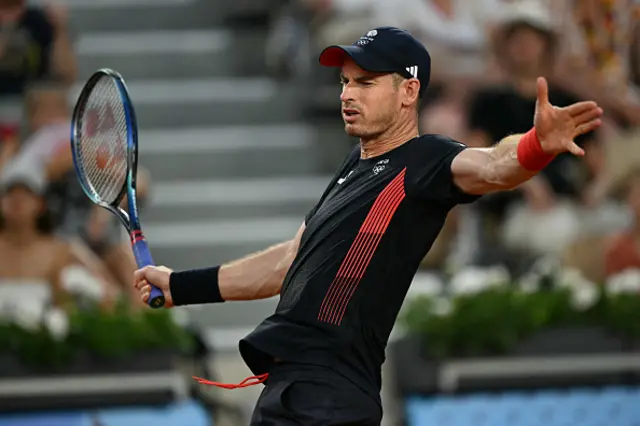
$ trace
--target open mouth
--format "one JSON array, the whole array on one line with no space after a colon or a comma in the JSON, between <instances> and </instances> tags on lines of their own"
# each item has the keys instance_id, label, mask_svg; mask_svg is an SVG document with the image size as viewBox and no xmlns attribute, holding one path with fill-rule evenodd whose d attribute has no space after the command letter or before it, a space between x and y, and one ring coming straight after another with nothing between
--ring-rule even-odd
<instances>
[{"instance_id":1,"label":"open mouth","mask_svg":"<svg viewBox=\"0 0 640 426\"><path fill-rule=\"evenodd\" d=\"M357 110L353 109L343 109L343 115L345 119L349 121L355 119L359 114L359 112Z\"/></svg>"}]
</instances>

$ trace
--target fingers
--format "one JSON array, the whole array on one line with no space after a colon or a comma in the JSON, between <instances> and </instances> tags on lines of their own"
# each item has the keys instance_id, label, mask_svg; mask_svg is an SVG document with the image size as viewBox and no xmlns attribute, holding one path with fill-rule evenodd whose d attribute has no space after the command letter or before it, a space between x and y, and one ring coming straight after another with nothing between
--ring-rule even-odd
<instances>
[{"instance_id":1,"label":"fingers","mask_svg":"<svg viewBox=\"0 0 640 426\"><path fill-rule=\"evenodd\" d=\"M166 307L170 307L170 293L168 296L170 280L170 277L172 270L163 266L147 266L134 271L134 277L133 286L139 293L142 302L147 303L150 297L152 284L160 288L168 299Z\"/></svg>"},{"instance_id":2,"label":"fingers","mask_svg":"<svg viewBox=\"0 0 640 426\"><path fill-rule=\"evenodd\" d=\"M144 285L141 286L139 290L140 292L140 296L141 300L145 303L147 302L150 296L151 288L151 287L145 280Z\"/></svg>"},{"instance_id":3,"label":"fingers","mask_svg":"<svg viewBox=\"0 0 640 426\"><path fill-rule=\"evenodd\" d=\"M134 287L138 289L142 287L143 283L151 282L160 287L164 287L165 281L168 281L168 273L170 270L161 266L160 267L152 266L146 266L134 272Z\"/></svg>"},{"instance_id":4,"label":"fingers","mask_svg":"<svg viewBox=\"0 0 640 426\"><path fill-rule=\"evenodd\" d=\"M578 115L574 117L574 122L579 126L583 124L588 123L597 119L601 117L604 111L600 108L593 108L584 111Z\"/></svg>"},{"instance_id":5,"label":"fingers","mask_svg":"<svg viewBox=\"0 0 640 426\"><path fill-rule=\"evenodd\" d=\"M134 271L134 286L136 289L140 289L141 283L146 280L146 275L149 267L145 267Z\"/></svg>"},{"instance_id":6,"label":"fingers","mask_svg":"<svg viewBox=\"0 0 640 426\"><path fill-rule=\"evenodd\" d=\"M543 77L539 77L537 80L537 101L540 105L549 103L548 94L548 85L546 79Z\"/></svg>"},{"instance_id":7,"label":"fingers","mask_svg":"<svg viewBox=\"0 0 640 426\"><path fill-rule=\"evenodd\" d=\"M600 110L600 114L602 111L598 106L596 102L590 101L582 101L584 102L579 102L566 107L565 110L569 112L572 117L576 117L584 113L595 110Z\"/></svg>"},{"instance_id":8,"label":"fingers","mask_svg":"<svg viewBox=\"0 0 640 426\"><path fill-rule=\"evenodd\" d=\"M574 138L581 135L588 133L594 130L599 127L602 123L602 121L598 118L582 124L579 124L576 129L574 133Z\"/></svg>"},{"instance_id":9,"label":"fingers","mask_svg":"<svg viewBox=\"0 0 640 426\"><path fill-rule=\"evenodd\" d=\"M569 145L568 144L567 151L568 151L574 155L579 156L583 156L585 153L585 151L572 141Z\"/></svg>"},{"instance_id":10,"label":"fingers","mask_svg":"<svg viewBox=\"0 0 640 426\"><path fill-rule=\"evenodd\" d=\"M140 290L145 284L147 282L146 279L146 272L144 268L135 271L134 274L133 286L136 290Z\"/></svg>"}]
</instances>

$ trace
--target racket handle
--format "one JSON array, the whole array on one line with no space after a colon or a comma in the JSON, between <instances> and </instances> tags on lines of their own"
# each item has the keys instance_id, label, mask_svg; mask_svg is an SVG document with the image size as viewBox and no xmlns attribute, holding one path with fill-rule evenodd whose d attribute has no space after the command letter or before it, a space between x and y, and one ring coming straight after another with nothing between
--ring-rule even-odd
<instances>
[{"instance_id":1,"label":"racket handle","mask_svg":"<svg viewBox=\"0 0 640 426\"><path fill-rule=\"evenodd\" d=\"M140 230L136 230L131 233L132 248L138 267L140 268L147 266L153 266L154 264L148 245L141 231ZM161 289L150 283L151 291L147 303L152 308L160 308L164 306L165 302L164 294Z\"/></svg>"}]
</instances>

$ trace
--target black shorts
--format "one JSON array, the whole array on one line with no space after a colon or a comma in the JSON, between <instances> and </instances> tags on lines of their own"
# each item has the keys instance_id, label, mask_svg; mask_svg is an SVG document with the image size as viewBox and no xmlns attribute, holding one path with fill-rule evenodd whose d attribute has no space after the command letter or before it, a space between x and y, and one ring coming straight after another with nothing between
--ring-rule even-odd
<instances>
[{"instance_id":1,"label":"black shorts","mask_svg":"<svg viewBox=\"0 0 640 426\"><path fill-rule=\"evenodd\" d=\"M269 372L269 377L255 407L250 426L379 426L382 419L382 410L380 404L364 391L343 376L325 367L286 363L275 365Z\"/></svg>"}]
</instances>

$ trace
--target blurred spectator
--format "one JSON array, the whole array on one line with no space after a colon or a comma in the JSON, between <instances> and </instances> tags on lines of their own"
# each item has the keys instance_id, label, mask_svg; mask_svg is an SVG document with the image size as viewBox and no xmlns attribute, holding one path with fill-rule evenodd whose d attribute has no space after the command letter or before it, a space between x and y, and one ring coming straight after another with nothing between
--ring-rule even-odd
<instances>
[{"instance_id":1,"label":"blurred spectator","mask_svg":"<svg viewBox=\"0 0 640 426\"><path fill-rule=\"evenodd\" d=\"M640 40L640 3L636 0L565 0L566 10L564 16L566 23L563 27L564 31L565 52L561 70L564 83L583 96L598 101L618 124L624 127L640 125L640 86L637 81L638 51Z\"/></svg>"},{"instance_id":2,"label":"blurred spectator","mask_svg":"<svg viewBox=\"0 0 640 426\"><path fill-rule=\"evenodd\" d=\"M66 85L47 81L31 85L26 94L26 109L28 136L21 146L17 156L18 161L26 160L42 165L50 184L48 195L49 202L56 216L58 234L70 240L73 252L88 269L122 291L133 296L134 292L129 283L136 266L127 237L122 226L115 215L94 205L87 197L80 186L74 169L70 145L70 107L68 100ZM143 202L148 185L145 170L139 170L139 187L140 197Z\"/></svg>"},{"instance_id":3,"label":"blurred spectator","mask_svg":"<svg viewBox=\"0 0 640 426\"><path fill-rule=\"evenodd\" d=\"M549 96L553 105L564 106L580 101L573 94L554 83L553 71L558 44L558 36L547 8L541 2L521 0L505 6L501 14L501 21L494 31L493 50L494 56L504 82L480 88L471 95L467 118L469 134L466 140L472 146L489 146L513 133L523 133L532 128L536 97L536 77L545 75L550 83ZM501 242L506 243L509 253L520 249L537 254L560 250L574 238L579 229L574 202L581 201L582 191L585 184L585 166L583 160L566 153L557 157L539 176L522 186L520 190L492 195L485 198L472 207L483 216L477 238L481 240L481 246L499 247ZM583 145L596 136L592 134L577 139L578 143Z\"/></svg>"},{"instance_id":4,"label":"blurred spectator","mask_svg":"<svg viewBox=\"0 0 640 426\"><path fill-rule=\"evenodd\" d=\"M313 0L317 10L321 9L324 18L317 32L316 41L319 48L326 45L351 43L367 31L375 27L389 25L406 29L424 42L433 58L432 67L432 80L437 81L442 79L447 80L455 75L478 76L484 71L485 61L486 34L489 27L499 14L502 0L400 0L396 1L376 0L371 1L361 0Z\"/></svg>"},{"instance_id":5,"label":"blurred spectator","mask_svg":"<svg viewBox=\"0 0 640 426\"><path fill-rule=\"evenodd\" d=\"M590 180L583 192L584 208L579 211L579 217L575 221L580 223L581 234L563 253L563 262L566 266L580 270L591 282L605 282L607 265L612 262L606 259L613 257L613 243L629 233L629 229L636 229L633 203L625 203L625 187L629 181L629 176L634 176L636 170L640 170L640 152L636 147L640 139L632 133L625 133L619 136L608 136L600 142L586 144L584 161Z\"/></svg>"},{"instance_id":6,"label":"blurred spectator","mask_svg":"<svg viewBox=\"0 0 640 426\"><path fill-rule=\"evenodd\" d=\"M442 269L451 265L454 269L463 264L469 264L476 250L474 238L468 239L463 236L475 235L472 228L470 233L464 228L469 226L474 219L468 215L470 209L465 205L460 205L451 210L440 233L426 257L422 260L421 267L428 269ZM452 92L451 85L446 88L441 87L431 94L431 99L424 104L420 115L420 127L422 132L446 135L456 140L465 141L466 136L463 109L461 98Z\"/></svg>"},{"instance_id":7,"label":"blurred spectator","mask_svg":"<svg viewBox=\"0 0 640 426\"><path fill-rule=\"evenodd\" d=\"M632 31L631 36L630 69L631 77L631 81L632 85L636 88L640 88L640 25L637 21ZM636 12L636 15L640 15L640 12Z\"/></svg>"},{"instance_id":8,"label":"blurred spectator","mask_svg":"<svg viewBox=\"0 0 640 426\"><path fill-rule=\"evenodd\" d=\"M640 169L636 169L630 176L626 182L624 193L626 201L632 212L633 216L633 224L627 229L612 236L606 243L605 256L605 271L607 276L611 276L629 269L640 269Z\"/></svg>"},{"instance_id":9,"label":"blurred spectator","mask_svg":"<svg viewBox=\"0 0 640 426\"><path fill-rule=\"evenodd\" d=\"M494 24L500 13L501 0L402 0L400 5L396 2L378 1L379 9L376 24L386 22L409 30L427 46L432 57L432 82L449 81L453 78L485 78L487 42L487 30Z\"/></svg>"},{"instance_id":10,"label":"blurred spectator","mask_svg":"<svg viewBox=\"0 0 640 426\"><path fill-rule=\"evenodd\" d=\"M306 71L309 66L309 57L315 55L319 49L332 44L350 44L373 27L390 25L406 29L425 42L433 58L432 81L449 80L454 76L482 76L485 66L486 35L487 30L499 14L502 0L398 0L394 2L385 0L295 0L285 2L274 19L267 50L267 60L271 68L279 73L290 73L292 68Z\"/></svg>"},{"instance_id":11,"label":"blurred spectator","mask_svg":"<svg viewBox=\"0 0 640 426\"><path fill-rule=\"evenodd\" d=\"M17 117L14 117L14 120L9 119L5 124L0 124L0 170L2 170L9 160L16 154L18 147L18 131L19 127L16 123L19 121ZM1 110L0 114L2 114Z\"/></svg>"},{"instance_id":12,"label":"blurred spectator","mask_svg":"<svg viewBox=\"0 0 640 426\"><path fill-rule=\"evenodd\" d=\"M272 8L273 14L270 25L270 31L266 46L266 64L268 68L277 79L294 75L306 75L309 70L311 53L309 42L310 25L315 17L323 15L323 5L321 1L315 2L304 0L283 0L278 8Z\"/></svg>"},{"instance_id":13,"label":"blurred spectator","mask_svg":"<svg viewBox=\"0 0 640 426\"><path fill-rule=\"evenodd\" d=\"M552 70L557 46L557 34L545 9L530 0L517 3L505 12L503 21L495 40L495 55L505 75L505 83L482 88L473 94L469 108L468 121L471 143L475 146L489 146L510 134L524 132L531 128L536 96L536 77L543 75L550 80L549 96L552 103L558 106L566 106L580 100L553 82ZM533 194L542 208L546 203L552 189L556 193L575 195L577 189L574 182L576 158L569 155L561 155L544 172L545 181L539 185L539 194ZM589 138L582 137L578 142L582 143Z\"/></svg>"},{"instance_id":14,"label":"blurred spectator","mask_svg":"<svg viewBox=\"0 0 640 426\"><path fill-rule=\"evenodd\" d=\"M35 166L26 162L16 162L10 164L3 172L0 185L2 191L0 233L0 276L4 281L8 280L17 282L26 280L39 281L49 286L50 296L56 303L61 303L63 299L62 271L74 262L69 244L52 235L53 229L52 218L45 202L46 181L43 173Z\"/></svg>"},{"instance_id":15,"label":"blurred spectator","mask_svg":"<svg viewBox=\"0 0 640 426\"><path fill-rule=\"evenodd\" d=\"M59 5L52 5L44 9L37 6L27 5L26 0L0 0L0 95L19 95L23 93L27 85L33 81L44 77L55 76L70 84L75 81L77 70L76 60L70 38L66 10Z\"/></svg>"},{"instance_id":16,"label":"blurred spectator","mask_svg":"<svg viewBox=\"0 0 640 426\"><path fill-rule=\"evenodd\" d=\"M530 128L535 107L536 91L536 77L543 75L550 79L557 45L557 34L547 10L533 0L518 2L506 7L502 14L502 20L494 32L493 53L500 67L499 71L503 77L503 83L482 88L474 93L471 100L468 120L474 146L489 146L510 134ZM550 88L551 101L556 105L566 105L577 100L577 98L553 83Z\"/></svg>"},{"instance_id":17,"label":"blurred spectator","mask_svg":"<svg viewBox=\"0 0 640 426\"><path fill-rule=\"evenodd\" d=\"M69 31L66 11L61 5L53 4L45 8L37 5L27 4L27 0L0 0L0 162L7 151L11 154L10 150L18 135L21 117L22 96L30 83L41 78L57 77L67 84L73 83L77 75L77 65Z\"/></svg>"},{"instance_id":18,"label":"blurred spectator","mask_svg":"<svg viewBox=\"0 0 640 426\"><path fill-rule=\"evenodd\" d=\"M19 154L20 158L26 158L41 165L45 170L47 179L54 182L62 179L73 166L72 157L63 155L69 152L70 140L70 107L68 100L66 85L56 80L42 80L30 85L26 90L24 103L25 119L24 140L20 145Z\"/></svg>"}]
</instances>

